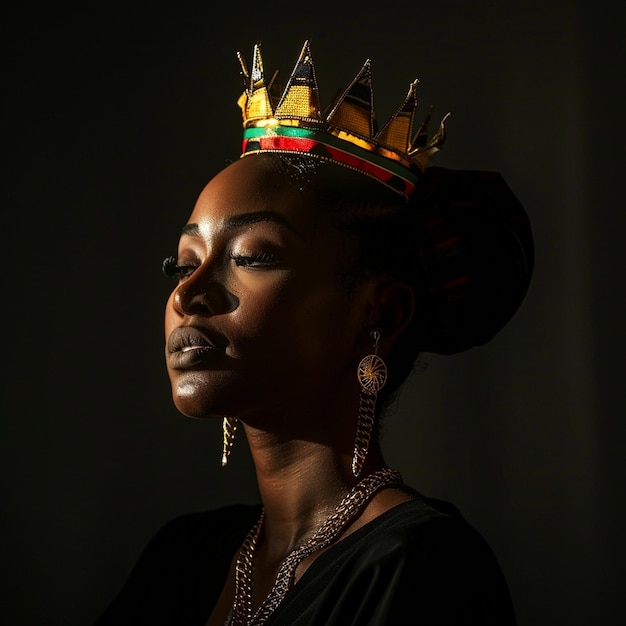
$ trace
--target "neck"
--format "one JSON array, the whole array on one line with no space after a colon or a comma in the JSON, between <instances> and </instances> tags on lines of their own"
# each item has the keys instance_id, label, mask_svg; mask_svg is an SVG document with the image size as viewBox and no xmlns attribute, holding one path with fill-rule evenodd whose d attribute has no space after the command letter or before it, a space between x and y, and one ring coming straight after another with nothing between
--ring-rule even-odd
<instances>
[{"instance_id":1,"label":"neck","mask_svg":"<svg viewBox=\"0 0 626 626\"><path fill-rule=\"evenodd\" d=\"M365 464L358 478L353 476L351 466L353 441L340 446L297 440L282 441L275 435L244 426L255 466L260 496L265 510L264 547L278 558L306 540L334 510L344 496L359 480L385 465L379 446L373 441Z\"/></svg>"}]
</instances>

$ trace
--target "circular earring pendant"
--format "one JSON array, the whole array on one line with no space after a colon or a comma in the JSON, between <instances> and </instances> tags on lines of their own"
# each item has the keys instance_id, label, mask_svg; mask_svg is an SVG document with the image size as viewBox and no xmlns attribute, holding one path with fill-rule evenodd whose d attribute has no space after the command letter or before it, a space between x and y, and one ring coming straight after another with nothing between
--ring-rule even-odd
<instances>
[{"instance_id":1,"label":"circular earring pendant","mask_svg":"<svg viewBox=\"0 0 626 626\"><path fill-rule=\"evenodd\" d=\"M384 385L387 379L387 369L383 359L373 353L363 358L360 362L358 368L358 380L363 390L372 393L377 393Z\"/></svg>"}]
</instances>

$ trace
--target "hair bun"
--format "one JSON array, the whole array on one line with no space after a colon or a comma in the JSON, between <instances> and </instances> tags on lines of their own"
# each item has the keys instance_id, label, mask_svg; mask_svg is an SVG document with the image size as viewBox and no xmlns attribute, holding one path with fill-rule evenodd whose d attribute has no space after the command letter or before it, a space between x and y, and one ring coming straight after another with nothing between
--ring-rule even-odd
<instances>
[{"instance_id":1,"label":"hair bun","mask_svg":"<svg viewBox=\"0 0 626 626\"><path fill-rule=\"evenodd\" d=\"M426 332L421 350L441 354L454 354L487 342L505 326L519 308L527 292L534 265L534 247L530 222L524 208L500 175L495 172L456 170L433 166L426 170L418 188L416 199L421 221L421 260L426 278Z\"/></svg>"}]
</instances>

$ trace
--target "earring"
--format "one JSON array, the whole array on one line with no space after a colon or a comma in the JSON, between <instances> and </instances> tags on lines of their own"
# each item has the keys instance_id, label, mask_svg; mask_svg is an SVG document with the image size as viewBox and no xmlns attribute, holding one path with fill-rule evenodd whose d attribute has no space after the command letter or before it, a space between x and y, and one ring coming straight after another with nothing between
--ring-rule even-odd
<instances>
[{"instance_id":1,"label":"earring","mask_svg":"<svg viewBox=\"0 0 626 626\"><path fill-rule=\"evenodd\" d=\"M222 422L223 434L223 449L222 460L221 464L223 468L227 464L234 441L236 432L238 425L238 419L233 417L224 417Z\"/></svg>"},{"instance_id":2,"label":"earring","mask_svg":"<svg viewBox=\"0 0 626 626\"><path fill-rule=\"evenodd\" d=\"M357 374L361 389L359 401L359 408L356 437L352 463L352 470L354 477L358 476L367 455L375 418L375 411L377 394L387 381L387 368L382 358L377 355L380 332L376 330L371 333L374 343L374 353L366 356L360 361Z\"/></svg>"}]
</instances>

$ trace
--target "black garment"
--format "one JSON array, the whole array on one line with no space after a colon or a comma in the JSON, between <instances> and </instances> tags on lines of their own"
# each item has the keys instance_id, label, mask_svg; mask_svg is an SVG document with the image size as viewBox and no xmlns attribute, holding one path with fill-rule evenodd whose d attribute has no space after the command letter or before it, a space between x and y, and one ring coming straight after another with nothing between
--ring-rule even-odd
<instances>
[{"instance_id":1,"label":"black garment","mask_svg":"<svg viewBox=\"0 0 626 626\"><path fill-rule=\"evenodd\" d=\"M310 566L266 624L273 626L346 626L465 625L470 624L512 626L516 623L509 591L494 554L480 534L448 503L432 499L420 498L399 505L362 527L321 554ZM260 514L259 506L238 505L179 517L162 528L149 543L120 593L97 622L95 626L204 626L220 593L233 555Z\"/></svg>"}]
</instances>

